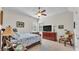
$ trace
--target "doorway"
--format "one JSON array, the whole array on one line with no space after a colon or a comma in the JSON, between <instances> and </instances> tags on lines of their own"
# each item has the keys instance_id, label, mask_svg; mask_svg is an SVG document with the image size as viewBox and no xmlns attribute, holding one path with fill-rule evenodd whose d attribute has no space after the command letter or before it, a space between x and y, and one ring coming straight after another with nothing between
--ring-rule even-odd
<instances>
[{"instance_id":1,"label":"doorway","mask_svg":"<svg viewBox=\"0 0 79 59\"><path fill-rule=\"evenodd\" d=\"M1 27L3 23L3 11L0 11L0 51L1 49L2 44L1 46L2 43L1 42Z\"/></svg>"}]
</instances>

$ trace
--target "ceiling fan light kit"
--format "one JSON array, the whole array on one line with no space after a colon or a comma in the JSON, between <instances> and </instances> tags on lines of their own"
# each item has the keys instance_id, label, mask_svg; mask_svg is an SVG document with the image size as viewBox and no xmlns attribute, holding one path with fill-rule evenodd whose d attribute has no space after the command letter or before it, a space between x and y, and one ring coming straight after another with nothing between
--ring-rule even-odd
<instances>
[{"instance_id":1,"label":"ceiling fan light kit","mask_svg":"<svg viewBox=\"0 0 79 59\"><path fill-rule=\"evenodd\" d=\"M37 16L40 17L41 15L41 13L38 13Z\"/></svg>"},{"instance_id":2,"label":"ceiling fan light kit","mask_svg":"<svg viewBox=\"0 0 79 59\"><path fill-rule=\"evenodd\" d=\"M47 15L46 12L45 14L46 10L41 10L41 8L39 6L38 9L37 15L38 17L43 16L47 16Z\"/></svg>"}]
</instances>

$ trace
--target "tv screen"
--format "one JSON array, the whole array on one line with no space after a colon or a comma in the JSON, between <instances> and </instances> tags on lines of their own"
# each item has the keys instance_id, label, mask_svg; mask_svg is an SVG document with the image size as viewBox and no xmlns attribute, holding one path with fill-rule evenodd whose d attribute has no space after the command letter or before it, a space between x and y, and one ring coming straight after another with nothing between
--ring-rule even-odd
<instances>
[{"instance_id":1,"label":"tv screen","mask_svg":"<svg viewBox=\"0 0 79 59\"><path fill-rule=\"evenodd\" d=\"M46 25L48 26L43 26L43 31L52 31L52 26L50 25Z\"/></svg>"}]
</instances>

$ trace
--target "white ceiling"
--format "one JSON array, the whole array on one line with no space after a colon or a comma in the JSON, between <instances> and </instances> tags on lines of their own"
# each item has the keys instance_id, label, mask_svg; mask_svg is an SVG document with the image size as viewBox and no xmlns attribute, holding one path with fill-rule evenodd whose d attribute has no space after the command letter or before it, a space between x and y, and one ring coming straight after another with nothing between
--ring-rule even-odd
<instances>
[{"instance_id":1,"label":"white ceiling","mask_svg":"<svg viewBox=\"0 0 79 59\"><path fill-rule=\"evenodd\" d=\"M38 7L4 7L3 9L15 10L24 14L37 18L37 15L36 14L38 10ZM46 10L47 16L43 16L41 17L45 17L53 15L64 12L67 12L68 10L68 8L66 7L41 7L42 11L44 8Z\"/></svg>"}]
</instances>

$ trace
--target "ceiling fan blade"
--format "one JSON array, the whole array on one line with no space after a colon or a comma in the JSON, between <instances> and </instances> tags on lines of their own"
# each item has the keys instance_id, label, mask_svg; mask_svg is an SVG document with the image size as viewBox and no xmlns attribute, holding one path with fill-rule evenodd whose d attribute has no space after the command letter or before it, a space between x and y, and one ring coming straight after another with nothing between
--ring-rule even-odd
<instances>
[{"instance_id":1,"label":"ceiling fan blade","mask_svg":"<svg viewBox=\"0 0 79 59\"><path fill-rule=\"evenodd\" d=\"M40 14L46 16L48 15L46 14Z\"/></svg>"},{"instance_id":2,"label":"ceiling fan blade","mask_svg":"<svg viewBox=\"0 0 79 59\"><path fill-rule=\"evenodd\" d=\"M47 10L44 10L40 12L45 12Z\"/></svg>"},{"instance_id":3,"label":"ceiling fan blade","mask_svg":"<svg viewBox=\"0 0 79 59\"><path fill-rule=\"evenodd\" d=\"M43 13L47 10L41 10L40 6L39 8L38 6L38 12L36 14L38 17L43 16L41 15L46 16L48 15Z\"/></svg>"}]
</instances>

